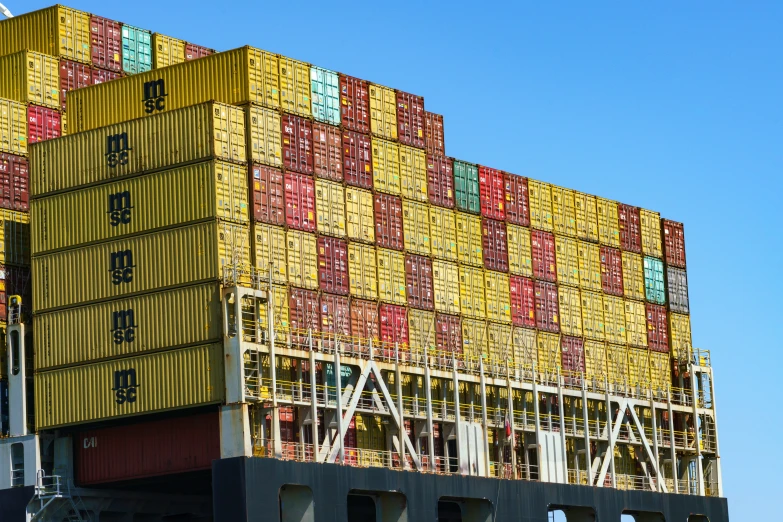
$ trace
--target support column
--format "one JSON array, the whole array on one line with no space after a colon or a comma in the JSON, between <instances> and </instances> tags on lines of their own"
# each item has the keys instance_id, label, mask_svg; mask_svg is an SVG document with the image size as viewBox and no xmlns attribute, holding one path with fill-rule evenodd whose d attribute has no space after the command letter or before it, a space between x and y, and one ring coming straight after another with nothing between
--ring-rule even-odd
<instances>
[{"instance_id":1,"label":"support column","mask_svg":"<svg viewBox=\"0 0 783 522\"><path fill-rule=\"evenodd\" d=\"M274 323L274 305L275 301L271 279L272 275L272 271L270 269L270 275L267 305L267 319L269 334L269 348L272 406L271 418L272 420L272 428L273 448L276 458L282 458L282 446L280 438L280 427L278 406L277 399L276 357L275 341L276 337ZM241 329L241 305L238 297L237 302L237 318ZM240 328L238 335L242 335Z\"/></svg>"},{"instance_id":2,"label":"support column","mask_svg":"<svg viewBox=\"0 0 783 522\"><path fill-rule=\"evenodd\" d=\"M485 476L491 476L489 451L488 434L489 429L487 415L486 387L485 376L485 371L483 363L483 359L480 359L480 379L481 395L482 417L482 421L484 428L484 435L483 440L484 450Z\"/></svg>"},{"instance_id":3,"label":"support column","mask_svg":"<svg viewBox=\"0 0 783 522\"><path fill-rule=\"evenodd\" d=\"M311 335L309 338L309 368L310 380L311 402L311 415L312 419L311 430L313 445L313 457L314 461L319 462L321 461L320 454L320 444L318 434L317 397L316 372L316 363L313 348L313 340Z\"/></svg>"},{"instance_id":4,"label":"support column","mask_svg":"<svg viewBox=\"0 0 783 522\"><path fill-rule=\"evenodd\" d=\"M335 344L333 356L335 375L336 397L336 414L338 433L338 449L339 463L344 465L344 440L343 419L342 396L341 373L340 352L340 348L338 344Z\"/></svg>"},{"instance_id":5,"label":"support column","mask_svg":"<svg viewBox=\"0 0 783 522\"><path fill-rule=\"evenodd\" d=\"M562 388L562 377L560 371L560 365L557 368L557 388L559 409L560 427L560 437L563 456L563 470L565 483L568 483L568 463L566 446L565 423Z\"/></svg>"},{"instance_id":6,"label":"support column","mask_svg":"<svg viewBox=\"0 0 783 522\"><path fill-rule=\"evenodd\" d=\"M583 375L582 386L582 408L584 427L584 437L586 461L586 467L588 486L593 486L592 461L589 428L589 420L588 405L586 387L586 383Z\"/></svg>"},{"instance_id":7,"label":"support column","mask_svg":"<svg viewBox=\"0 0 783 522\"><path fill-rule=\"evenodd\" d=\"M429 365L429 356L425 354L425 384L426 410L428 434L428 447L430 458L430 470L435 470L434 436L432 404L431 387L431 379Z\"/></svg>"},{"instance_id":8,"label":"support column","mask_svg":"<svg viewBox=\"0 0 783 522\"><path fill-rule=\"evenodd\" d=\"M670 451L670 455L672 466L672 475L674 486L674 492L675 494L679 493L679 482L678 465L676 457L676 449L674 427L674 421L671 397L671 388L668 386L667 395L667 399L669 418Z\"/></svg>"},{"instance_id":9,"label":"support column","mask_svg":"<svg viewBox=\"0 0 783 522\"><path fill-rule=\"evenodd\" d=\"M404 437L405 427L403 411L402 387L400 366L399 361L399 352L395 342L395 357L396 355L395 370L396 387L397 397L397 407L400 420L399 447L400 462L402 470L408 468L405 456L405 448Z\"/></svg>"},{"instance_id":10,"label":"support column","mask_svg":"<svg viewBox=\"0 0 783 522\"><path fill-rule=\"evenodd\" d=\"M461 427L460 401L459 392L459 378L457 370L457 361L453 356L453 377L454 397L456 438L457 456L459 470L461 475L469 474L469 463L467 463L463 466L464 461L461 454L461 440L462 436Z\"/></svg>"},{"instance_id":11,"label":"support column","mask_svg":"<svg viewBox=\"0 0 783 522\"><path fill-rule=\"evenodd\" d=\"M541 481L542 474L541 465L542 467L541 442L540 415L538 387L537 384L537 371L536 364L534 361L533 366L533 381L532 379L533 393L534 419L534 424L536 447L537 460L539 469L537 475L539 481Z\"/></svg>"},{"instance_id":12,"label":"support column","mask_svg":"<svg viewBox=\"0 0 783 522\"><path fill-rule=\"evenodd\" d=\"M691 375L691 390L693 406L693 427L694 447L696 451L696 457L697 483L698 495L705 496L704 478L701 454L701 447L698 432L699 434L698 396L697 377L695 369L697 367L691 362L688 367ZM701 372L699 372L699 378L701 378Z\"/></svg>"},{"instance_id":13,"label":"support column","mask_svg":"<svg viewBox=\"0 0 783 522\"><path fill-rule=\"evenodd\" d=\"M659 453L659 448L657 428L657 418L655 406L654 394L651 390L650 395L650 402L652 425L652 430L654 446L655 468L658 470L656 479L657 481L657 486L656 490L660 493L663 489ZM643 432L640 436L644 437Z\"/></svg>"},{"instance_id":14,"label":"support column","mask_svg":"<svg viewBox=\"0 0 783 522\"><path fill-rule=\"evenodd\" d=\"M511 436L510 447L512 470L512 478L517 480L517 460L515 448L516 436L516 431L514 419L514 410L513 389L511 385L509 368L507 363L506 365L507 375L507 389L508 397L507 406L508 410L507 414L510 422Z\"/></svg>"},{"instance_id":15,"label":"support column","mask_svg":"<svg viewBox=\"0 0 783 522\"><path fill-rule=\"evenodd\" d=\"M605 380L606 388L606 394L607 420L608 452L609 450L611 480L612 488L616 488L616 479L614 455L613 427L615 422L612 416L611 404L609 391L608 380ZM624 412L618 412L618 421L623 422L619 418L620 415L624 415Z\"/></svg>"}]
</instances>

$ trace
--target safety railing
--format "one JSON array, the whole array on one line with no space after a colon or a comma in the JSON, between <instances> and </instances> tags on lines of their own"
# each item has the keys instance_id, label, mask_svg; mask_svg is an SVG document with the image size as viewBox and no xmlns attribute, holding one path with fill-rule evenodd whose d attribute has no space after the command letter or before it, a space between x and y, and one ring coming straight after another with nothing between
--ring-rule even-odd
<instances>
[{"instance_id":1,"label":"safety railing","mask_svg":"<svg viewBox=\"0 0 783 522\"><path fill-rule=\"evenodd\" d=\"M580 485L589 485L589 472L586 470L568 469L568 474L567 479L569 484Z\"/></svg>"}]
</instances>

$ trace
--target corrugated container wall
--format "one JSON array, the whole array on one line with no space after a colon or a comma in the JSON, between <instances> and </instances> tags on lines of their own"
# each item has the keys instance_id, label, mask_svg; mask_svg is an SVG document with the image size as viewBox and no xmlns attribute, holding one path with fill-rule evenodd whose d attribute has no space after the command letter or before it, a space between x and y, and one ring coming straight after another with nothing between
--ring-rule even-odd
<instances>
[{"instance_id":1,"label":"corrugated container wall","mask_svg":"<svg viewBox=\"0 0 783 522\"><path fill-rule=\"evenodd\" d=\"M557 281L557 269L554 236L550 233L537 230L533 230L531 236L531 247L533 276L537 279L545 281L553 282Z\"/></svg>"},{"instance_id":2,"label":"corrugated container wall","mask_svg":"<svg viewBox=\"0 0 783 522\"><path fill-rule=\"evenodd\" d=\"M459 266L459 283L460 305L461 313L465 316L484 319L486 316L485 291L483 272L481 269L464 266Z\"/></svg>"},{"instance_id":3,"label":"corrugated container wall","mask_svg":"<svg viewBox=\"0 0 783 522\"><path fill-rule=\"evenodd\" d=\"M558 295L561 332L567 335L581 337L583 333L582 324L581 297L578 289L565 286L558 287Z\"/></svg>"},{"instance_id":4,"label":"corrugated container wall","mask_svg":"<svg viewBox=\"0 0 783 522\"><path fill-rule=\"evenodd\" d=\"M370 133L370 104L368 90L368 82L350 76L339 75L341 117L342 125L347 129L366 134Z\"/></svg>"},{"instance_id":5,"label":"corrugated container wall","mask_svg":"<svg viewBox=\"0 0 783 522\"><path fill-rule=\"evenodd\" d=\"M340 108L340 84L338 74L332 71L318 67L311 66L310 71L310 77L312 100L312 116L317 121L337 126L341 125Z\"/></svg>"},{"instance_id":6,"label":"corrugated container wall","mask_svg":"<svg viewBox=\"0 0 783 522\"><path fill-rule=\"evenodd\" d=\"M327 179L340 182L343 181L342 135L339 128L320 123L313 123L313 139L312 144L313 148L314 168L314 173L316 177Z\"/></svg>"},{"instance_id":7,"label":"corrugated container wall","mask_svg":"<svg viewBox=\"0 0 783 522\"><path fill-rule=\"evenodd\" d=\"M403 250L403 239L402 204L401 199L397 197L383 194L375 194L374 199L375 233L376 242L379 247Z\"/></svg>"},{"instance_id":8,"label":"corrugated container wall","mask_svg":"<svg viewBox=\"0 0 783 522\"><path fill-rule=\"evenodd\" d=\"M84 63L90 63L90 17L87 13L59 5L54 6L4 20L0 27L0 47L3 55L25 50L30 50L56 57L63 57Z\"/></svg>"},{"instance_id":9,"label":"corrugated container wall","mask_svg":"<svg viewBox=\"0 0 783 522\"><path fill-rule=\"evenodd\" d=\"M623 250L630 251L638 253L642 253L642 232L640 214L640 209L626 204L618 203L618 221L620 237L620 243Z\"/></svg>"},{"instance_id":10,"label":"corrugated container wall","mask_svg":"<svg viewBox=\"0 0 783 522\"><path fill-rule=\"evenodd\" d=\"M560 331L559 319L558 296L556 284L537 281L534 284L535 298L535 307L536 327L540 330L548 331L556 333Z\"/></svg>"},{"instance_id":11,"label":"corrugated container wall","mask_svg":"<svg viewBox=\"0 0 783 522\"><path fill-rule=\"evenodd\" d=\"M669 341L666 309L662 306L646 303L645 306L647 330L647 343L650 350L665 353L669 351Z\"/></svg>"},{"instance_id":12,"label":"corrugated container wall","mask_svg":"<svg viewBox=\"0 0 783 522\"><path fill-rule=\"evenodd\" d=\"M377 248L377 255L378 288L379 298L381 301L399 305L403 305L407 304L406 293L406 282L404 262L404 255L400 252L381 248Z\"/></svg>"},{"instance_id":13,"label":"corrugated container wall","mask_svg":"<svg viewBox=\"0 0 783 522\"><path fill-rule=\"evenodd\" d=\"M378 191L396 195L401 195L401 187L399 157L399 144L386 140L373 138L371 142L372 146L372 161L373 183L374 188Z\"/></svg>"},{"instance_id":14,"label":"corrugated container wall","mask_svg":"<svg viewBox=\"0 0 783 522\"><path fill-rule=\"evenodd\" d=\"M244 107L246 115L246 127L248 158L255 163L278 167L283 166L282 139L282 124L280 112L253 104L249 104Z\"/></svg>"},{"instance_id":15,"label":"corrugated container wall","mask_svg":"<svg viewBox=\"0 0 783 522\"><path fill-rule=\"evenodd\" d=\"M368 86L369 97L370 117L370 123L371 131L374 135L393 140L398 139L398 133L396 107L396 95L393 89L371 83Z\"/></svg>"},{"instance_id":16,"label":"corrugated container wall","mask_svg":"<svg viewBox=\"0 0 783 522\"><path fill-rule=\"evenodd\" d=\"M536 324L535 319L535 299L534 284L532 280L527 278L511 275L509 283L509 292L512 321L515 326L522 326L530 328L535 328Z\"/></svg>"},{"instance_id":17,"label":"corrugated container wall","mask_svg":"<svg viewBox=\"0 0 783 522\"><path fill-rule=\"evenodd\" d=\"M645 287L644 268L642 256L628 252L622 252L623 277L624 295L627 298L641 300L645 300Z\"/></svg>"},{"instance_id":18,"label":"corrugated container wall","mask_svg":"<svg viewBox=\"0 0 783 522\"><path fill-rule=\"evenodd\" d=\"M350 301L348 297L321 293L319 297L320 301L320 315L321 331L323 335L326 346L333 347L335 335L345 338L351 335Z\"/></svg>"},{"instance_id":19,"label":"corrugated container wall","mask_svg":"<svg viewBox=\"0 0 783 522\"><path fill-rule=\"evenodd\" d=\"M668 331L670 340L671 354L674 359L681 360L689 360L692 355L692 348L691 333L690 316L681 314L669 313L669 327Z\"/></svg>"},{"instance_id":20,"label":"corrugated container wall","mask_svg":"<svg viewBox=\"0 0 783 522\"><path fill-rule=\"evenodd\" d=\"M321 331L321 321L318 295L316 291L297 288L290 288L289 293L289 312L292 338L292 342L296 342L300 343L307 342L309 333L312 332L316 333Z\"/></svg>"},{"instance_id":21,"label":"corrugated container wall","mask_svg":"<svg viewBox=\"0 0 783 522\"><path fill-rule=\"evenodd\" d=\"M660 218L659 213L643 209L640 209L640 216L642 243L642 253L645 255L659 258L663 258L662 248Z\"/></svg>"},{"instance_id":22,"label":"corrugated container wall","mask_svg":"<svg viewBox=\"0 0 783 522\"><path fill-rule=\"evenodd\" d=\"M605 340L605 329L603 311L603 302L601 294L595 292L581 291L582 303L582 320L584 337L601 341Z\"/></svg>"},{"instance_id":23,"label":"corrugated container wall","mask_svg":"<svg viewBox=\"0 0 783 522\"><path fill-rule=\"evenodd\" d=\"M29 211L29 164L27 158L6 153L0 152L0 208L7 208L12 210L25 211Z\"/></svg>"},{"instance_id":24,"label":"corrugated container wall","mask_svg":"<svg viewBox=\"0 0 783 522\"><path fill-rule=\"evenodd\" d=\"M429 201L432 205L453 208L455 203L454 194L453 160L445 157L428 154L426 158L427 166L427 179L428 185L427 190Z\"/></svg>"},{"instance_id":25,"label":"corrugated container wall","mask_svg":"<svg viewBox=\"0 0 783 522\"><path fill-rule=\"evenodd\" d=\"M93 84L93 69L88 65L61 58L59 62L59 87L60 107L64 112L66 104L66 95L67 91L89 86Z\"/></svg>"},{"instance_id":26,"label":"corrugated container wall","mask_svg":"<svg viewBox=\"0 0 783 522\"><path fill-rule=\"evenodd\" d=\"M426 350L427 354L436 348L435 314L430 311L412 309L408 309L408 324L409 346L414 353L422 353Z\"/></svg>"},{"instance_id":27,"label":"corrugated container wall","mask_svg":"<svg viewBox=\"0 0 783 522\"><path fill-rule=\"evenodd\" d=\"M92 64L98 68L119 73L122 71L122 62L121 58L122 46L122 39L121 24L113 20L92 15L89 20L91 52L91 56Z\"/></svg>"},{"instance_id":28,"label":"corrugated container wall","mask_svg":"<svg viewBox=\"0 0 783 522\"><path fill-rule=\"evenodd\" d=\"M450 261L457 261L458 257L457 246L456 220L454 211L448 209L433 206L429 208L432 257L443 259Z\"/></svg>"},{"instance_id":29,"label":"corrugated container wall","mask_svg":"<svg viewBox=\"0 0 783 522\"><path fill-rule=\"evenodd\" d=\"M428 155L445 156L445 148L444 125L443 116L441 115L425 111L425 144Z\"/></svg>"},{"instance_id":30,"label":"corrugated container wall","mask_svg":"<svg viewBox=\"0 0 783 522\"><path fill-rule=\"evenodd\" d=\"M313 131L312 124L309 120L289 114L283 113L281 120L282 132L282 142L283 164L286 170L288 170L310 175L314 174L313 143Z\"/></svg>"},{"instance_id":31,"label":"corrugated container wall","mask_svg":"<svg viewBox=\"0 0 783 522\"><path fill-rule=\"evenodd\" d=\"M607 374L606 344L602 341L596 341L586 340L584 344L585 366L585 373L586 379L594 384L603 384L604 379Z\"/></svg>"},{"instance_id":32,"label":"corrugated container wall","mask_svg":"<svg viewBox=\"0 0 783 522\"><path fill-rule=\"evenodd\" d=\"M484 267L489 270L494 270L504 272L508 272L509 268L507 241L505 223L501 221L495 221L490 219L482 218L482 239Z\"/></svg>"},{"instance_id":33,"label":"corrugated container wall","mask_svg":"<svg viewBox=\"0 0 783 522\"><path fill-rule=\"evenodd\" d=\"M281 227L260 223L256 223L253 228L253 240L254 266L263 273L268 273L271 269L272 280L273 284L285 284L288 280L287 270L286 247L285 249L286 237L285 230Z\"/></svg>"},{"instance_id":34,"label":"corrugated container wall","mask_svg":"<svg viewBox=\"0 0 783 522\"><path fill-rule=\"evenodd\" d=\"M484 217L502 221L506 219L505 206L504 173L501 171L487 167L479 166L479 185L481 213Z\"/></svg>"},{"instance_id":35,"label":"corrugated container wall","mask_svg":"<svg viewBox=\"0 0 783 522\"><path fill-rule=\"evenodd\" d=\"M488 344L486 324L485 320L480 320L464 318L462 321L462 331L463 351L466 356L476 362L484 354L488 354Z\"/></svg>"},{"instance_id":36,"label":"corrugated container wall","mask_svg":"<svg viewBox=\"0 0 783 522\"><path fill-rule=\"evenodd\" d=\"M426 257L409 254L405 256L405 263L407 298L407 303L409 307L430 310L434 309L433 289L432 261Z\"/></svg>"},{"instance_id":37,"label":"corrugated container wall","mask_svg":"<svg viewBox=\"0 0 783 522\"><path fill-rule=\"evenodd\" d=\"M645 256L643 261L644 267L645 294L648 301L653 303L662 305L666 303L666 293L665 288L663 263L661 260Z\"/></svg>"},{"instance_id":38,"label":"corrugated container wall","mask_svg":"<svg viewBox=\"0 0 783 522\"><path fill-rule=\"evenodd\" d=\"M157 33L153 33L151 38L152 54L152 67L157 69L181 63L185 61L185 42L179 39Z\"/></svg>"},{"instance_id":39,"label":"corrugated container wall","mask_svg":"<svg viewBox=\"0 0 783 522\"><path fill-rule=\"evenodd\" d=\"M327 181L320 179L316 179L315 186L316 220L318 233L338 237L346 237L346 225L345 218L346 214L345 195L345 190L343 185L338 183Z\"/></svg>"},{"instance_id":40,"label":"corrugated container wall","mask_svg":"<svg viewBox=\"0 0 783 522\"><path fill-rule=\"evenodd\" d=\"M461 312L460 303L460 284L459 269L456 264L438 260L433 261L433 276L434 304L436 311L452 314L458 314Z\"/></svg>"},{"instance_id":41,"label":"corrugated container wall","mask_svg":"<svg viewBox=\"0 0 783 522\"><path fill-rule=\"evenodd\" d=\"M347 186L345 189L345 205L346 233L347 237L353 241L359 241L367 243L375 243L375 233L374 206L373 194L369 191Z\"/></svg>"},{"instance_id":42,"label":"corrugated container wall","mask_svg":"<svg viewBox=\"0 0 783 522\"><path fill-rule=\"evenodd\" d=\"M123 71L128 74L136 74L146 72L152 70L152 55L151 34L149 31L129 25L123 24L121 29L122 35L122 57Z\"/></svg>"},{"instance_id":43,"label":"corrugated container wall","mask_svg":"<svg viewBox=\"0 0 783 522\"><path fill-rule=\"evenodd\" d=\"M575 209L577 238L587 241L595 242L599 242L596 201L596 197L579 192L575 192Z\"/></svg>"},{"instance_id":44,"label":"corrugated container wall","mask_svg":"<svg viewBox=\"0 0 783 522\"><path fill-rule=\"evenodd\" d=\"M35 104L61 110L60 96L59 65L58 59L37 52L29 51L22 51L0 57L0 69L3 73L0 77L0 97L28 104Z\"/></svg>"},{"instance_id":45,"label":"corrugated container wall","mask_svg":"<svg viewBox=\"0 0 783 522\"><path fill-rule=\"evenodd\" d=\"M280 105L282 110L305 117L310 117L312 112L311 105L311 85L310 68L309 64L280 55L278 56L279 63Z\"/></svg>"},{"instance_id":46,"label":"corrugated container wall","mask_svg":"<svg viewBox=\"0 0 783 522\"><path fill-rule=\"evenodd\" d=\"M455 188L455 203L458 210L475 214L480 214L480 195L478 173L478 166L453 159L454 180Z\"/></svg>"},{"instance_id":47,"label":"corrugated container wall","mask_svg":"<svg viewBox=\"0 0 783 522\"><path fill-rule=\"evenodd\" d=\"M684 236L684 224L664 219L660 222L662 223L665 260L667 264L680 268L686 268L686 258Z\"/></svg>"},{"instance_id":48,"label":"corrugated container wall","mask_svg":"<svg viewBox=\"0 0 783 522\"><path fill-rule=\"evenodd\" d=\"M598 245L580 240L577 245L577 250L579 262L580 289L584 290L601 291L602 285L600 255L600 249Z\"/></svg>"},{"instance_id":49,"label":"corrugated container wall","mask_svg":"<svg viewBox=\"0 0 783 522\"><path fill-rule=\"evenodd\" d=\"M402 199L404 242L406 251L423 255L431 256L431 247L429 221L429 209L428 205L414 202Z\"/></svg>"},{"instance_id":50,"label":"corrugated container wall","mask_svg":"<svg viewBox=\"0 0 783 522\"><path fill-rule=\"evenodd\" d=\"M2 152L24 156L28 155L27 118L27 107L22 103L4 99L0 99L0 152Z\"/></svg>"},{"instance_id":51,"label":"corrugated container wall","mask_svg":"<svg viewBox=\"0 0 783 522\"><path fill-rule=\"evenodd\" d=\"M441 351L456 353L462 353L462 330L460 317L446 314L435 313L435 330L437 349Z\"/></svg>"},{"instance_id":52,"label":"corrugated container wall","mask_svg":"<svg viewBox=\"0 0 783 522\"><path fill-rule=\"evenodd\" d=\"M624 288L623 281L622 258L620 250L610 247L602 246L600 250L602 282L603 291L607 294L623 297Z\"/></svg>"},{"instance_id":53,"label":"corrugated container wall","mask_svg":"<svg viewBox=\"0 0 783 522\"><path fill-rule=\"evenodd\" d=\"M401 194L403 198L424 202L428 202L428 179L426 157L424 151L405 145L401 145L399 150L401 186Z\"/></svg>"},{"instance_id":54,"label":"corrugated container wall","mask_svg":"<svg viewBox=\"0 0 783 522\"><path fill-rule=\"evenodd\" d=\"M347 244L344 240L330 237L317 237L318 263L319 268L318 273L319 287L322 291L336 294L345 295L349 294L348 249Z\"/></svg>"},{"instance_id":55,"label":"corrugated container wall","mask_svg":"<svg viewBox=\"0 0 783 522\"><path fill-rule=\"evenodd\" d=\"M608 295L602 297L604 312L604 328L606 341L610 343L623 344L627 344L627 337L625 319L625 312L623 299L619 297Z\"/></svg>"},{"instance_id":56,"label":"corrugated container wall","mask_svg":"<svg viewBox=\"0 0 783 522\"><path fill-rule=\"evenodd\" d=\"M528 179L510 173L504 172L505 196L505 205L506 219L509 223L526 227L530 227L530 215L528 191Z\"/></svg>"},{"instance_id":57,"label":"corrugated container wall","mask_svg":"<svg viewBox=\"0 0 783 522\"><path fill-rule=\"evenodd\" d=\"M552 199L553 229L556 234L574 237L577 235L575 202L575 196L573 190L556 186L552 186Z\"/></svg>"},{"instance_id":58,"label":"corrugated container wall","mask_svg":"<svg viewBox=\"0 0 783 522\"><path fill-rule=\"evenodd\" d=\"M548 183L528 179L531 227L549 232L553 231L552 203L551 187Z\"/></svg>"},{"instance_id":59,"label":"corrugated container wall","mask_svg":"<svg viewBox=\"0 0 783 522\"><path fill-rule=\"evenodd\" d=\"M63 135L62 126L62 116L57 110L33 105L27 106L27 134L29 143L32 144L61 137Z\"/></svg>"},{"instance_id":60,"label":"corrugated container wall","mask_svg":"<svg viewBox=\"0 0 783 522\"><path fill-rule=\"evenodd\" d=\"M315 182L312 177L292 172L286 172L284 176L285 208L286 223L289 228L300 230L307 232L315 232L316 228L316 211Z\"/></svg>"},{"instance_id":61,"label":"corrugated container wall","mask_svg":"<svg viewBox=\"0 0 783 522\"><path fill-rule=\"evenodd\" d=\"M5 209L0 209L0 265L4 265L8 264L26 266L30 264L30 225L29 214Z\"/></svg>"},{"instance_id":62,"label":"corrugated container wall","mask_svg":"<svg viewBox=\"0 0 783 522\"><path fill-rule=\"evenodd\" d=\"M618 210L616 202L599 197L596 197L596 203L598 224L599 240L601 244L619 248L620 244L618 217Z\"/></svg>"},{"instance_id":63,"label":"corrugated container wall","mask_svg":"<svg viewBox=\"0 0 783 522\"><path fill-rule=\"evenodd\" d=\"M186 43L185 48L185 57L186 61L194 60L200 58L211 55L216 53L216 51L212 49L203 46L197 45L190 43Z\"/></svg>"},{"instance_id":64,"label":"corrugated container wall","mask_svg":"<svg viewBox=\"0 0 783 522\"><path fill-rule=\"evenodd\" d=\"M673 312L688 314L689 312L689 304L687 280L687 274L685 270L672 267L666 267L666 287L668 290L668 301L669 309Z\"/></svg>"},{"instance_id":65,"label":"corrugated container wall","mask_svg":"<svg viewBox=\"0 0 783 522\"><path fill-rule=\"evenodd\" d=\"M461 212L456 212L456 219L457 247L458 256L459 263L475 266L484 266L483 261L483 238L481 218Z\"/></svg>"},{"instance_id":66,"label":"corrugated container wall","mask_svg":"<svg viewBox=\"0 0 783 522\"><path fill-rule=\"evenodd\" d=\"M8 321L8 302L10 296L18 295L22 297L22 313L25 317L29 316L32 300L32 287L31 274L29 266L0 265L0 322L5 323ZM3 324L0 328L4 328Z\"/></svg>"},{"instance_id":67,"label":"corrugated container wall","mask_svg":"<svg viewBox=\"0 0 783 522\"><path fill-rule=\"evenodd\" d=\"M423 149L425 145L424 101L423 97L407 93L400 91L396 91L396 108L398 129L397 133L400 143Z\"/></svg>"},{"instance_id":68,"label":"corrugated container wall","mask_svg":"<svg viewBox=\"0 0 783 522\"><path fill-rule=\"evenodd\" d=\"M579 268L578 242L576 239L562 236L555 236L556 255L557 281L562 285L569 285L577 287L580 285Z\"/></svg>"},{"instance_id":69,"label":"corrugated container wall","mask_svg":"<svg viewBox=\"0 0 783 522\"><path fill-rule=\"evenodd\" d=\"M377 255L375 246L366 245L350 242L348 245L348 259L350 290L351 295L357 297L374 300L378 298L377 279Z\"/></svg>"},{"instance_id":70,"label":"corrugated container wall","mask_svg":"<svg viewBox=\"0 0 783 522\"><path fill-rule=\"evenodd\" d=\"M316 238L314 234L289 229L286 233L286 238L288 262L288 280L289 284L294 286L312 290L318 288L318 276L317 255Z\"/></svg>"},{"instance_id":71,"label":"corrugated container wall","mask_svg":"<svg viewBox=\"0 0 783 522\"><path fill-rule=\"evenodd\" d=\"M380 322L377 302L358 299L352 299L350 304L351 322L351 334L355 337L363 339L372 339L376 344L380 339Z\"/></svg>"},{"instance_id":72,"label":"corrugated container wall","mask_svg":"<svg viewBox=\"0 0 783 522\"><path fill-rule=\"evenodd\" d=\"M250 168L250 185L252 212L253 220L282 227L286 223L285 210L285 194L283 173L279 170L268 166L254 165Z\"/></svg>"},{"instance_id":73,"label":"corrugated container wall","mask_svg":"<svg viewBox=\"0 0 783 522\"><path fill-rule=\"evenodd\" d=\"M530 232L528 228L511 224L507 224L507 229L509 269L512 274L530 277L532 276L532 252Z\"/></svg>"},{"instance_id":74,"label":"corrugated container wall","mask_svg":"<svg viewBox=\"0 0 783 522\"><path fill-rule=\"evenodd\" d=\"M646 317L645 303L626 299L624 300L626 329L627 333L627 344L631 346L644 347L648 347L648 327Z\"/></svg>"},{"instance_id":75,"label":"corrugated container wall","mask_svg":"<svg viewBox=\"0 0 783 522\"><path fill-rule=\"evenodd\" d=\"M343 174L345 181L348 185L356 186L361 188L370 189L373 187L372 154L371 156L371 141L369 136L355 132L344 130L342 134L343 160Z\"/></svg>"},{"instance_id":76,"label":"corrugated container wall","mask_svg":"<svg viewBox=\"0 0 783 522\"><path fill-rule=\"evenodd\" d=\"M379 311L380 321L381 342L387 345L387 349L391 349L396 344L403 346L408 345L409 339L407 312L405 307L385 303L380 305Z\"/></svg>"}]
</instances>

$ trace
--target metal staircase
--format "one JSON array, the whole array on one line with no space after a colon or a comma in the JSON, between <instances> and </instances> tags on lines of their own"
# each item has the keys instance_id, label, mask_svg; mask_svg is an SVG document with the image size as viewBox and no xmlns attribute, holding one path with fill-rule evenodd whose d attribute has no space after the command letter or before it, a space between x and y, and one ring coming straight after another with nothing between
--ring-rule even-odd
<instances>
[{"instance_id":1,"label":"metal staircase","mask_svg":"<svg viewBox=\"0 0 783 522\"><path fill-rule=\"evenodd\" d=\"M90 522L91 518L88 511L81 498L73 490L72 480L63 481L59 475L46 475L43 470L39 470L36 477L35 493L33 498L28 505L28 522L38 521L47 522Z\"/></svg>"}]
</instances>

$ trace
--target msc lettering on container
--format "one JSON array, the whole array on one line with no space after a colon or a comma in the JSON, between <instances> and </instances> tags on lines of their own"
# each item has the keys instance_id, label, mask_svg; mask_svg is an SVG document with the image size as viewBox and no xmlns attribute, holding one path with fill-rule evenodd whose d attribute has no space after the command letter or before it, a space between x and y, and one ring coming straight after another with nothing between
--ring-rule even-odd
<instances>
[{"instance_id":1,"label":"msc lettering on container","mask_svg":"<svg viewBox=\"0 0 783 522\"><path fill-rule=\"evenodd\" d=\"M133 208L131 204L131 196L129 191L125 191L108 195L108 212L111 226L116 227L121 224L129 224L131 221L131 209Z\"/></svg>"},{"instance_id":2,"label":"msc lettering on container","mask_svg":"<svg viewBox=\"0 0 783 522\"><path fill-rule=\"evenodd\" d=\"M110 264L109 271L111 275L112 283L115 285L120 285L126 283L131 283L133 280L133 269L135 266L133 263L133 256L131 250L128 249L110 253Z\"/></svg>"},{"instance_id":3,"label":"msc lettering on container","mask_svg":"<svg viewBox=\"0 0 783 522\"><path fill-rule=\"evenodd\" d=\"M140 385L137 381L136 371L135 368L114 371L114 385L112 389L115 395L115 402L119 405L126 403L135 403L137 399L137 389Z\"/></svg>"},{"instance_id":4,"label":"msc lettering on container","mask_svg":"<svg viewBox=\"0 0 783 522\"><path fill-rule=\"evenodd\" d=\"M129 146L129 142L127 133L117 133L119 134L107 135L106 150L105 154L108 168L115 168L119 165L126 165L129 160L129 152L133 149Z\"/></svg>"},{"instance_id":5,"label":"msc lettering on container","mask_svg":"<svg viewBox=\"0 0 783 522\"><path fill-rule=\"evenodd\" d=\"M120 310L112 313L112 326L111 330L114 343L119 345L125 342L130 343L134 342L135 338L135 330L138 326L135 322L135 315L133 309L129 309L125 310Z\"/></svg>"},{"instance_id":6,"label":"msc lettering on container","mask_svg":"<svg viewBox=\"0 0 783 522\"><path fill-rule=\"evenodd\" d=\"M143 86L143 98L144 110L148 115L156 111L161 111L165 110L165 98L167 95L165 91L165 83L163 79L161 79L145 82Z\"/></svg>"}]
</instances>

